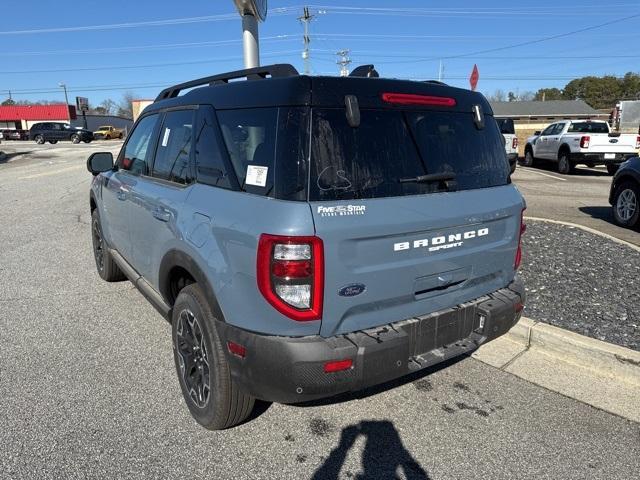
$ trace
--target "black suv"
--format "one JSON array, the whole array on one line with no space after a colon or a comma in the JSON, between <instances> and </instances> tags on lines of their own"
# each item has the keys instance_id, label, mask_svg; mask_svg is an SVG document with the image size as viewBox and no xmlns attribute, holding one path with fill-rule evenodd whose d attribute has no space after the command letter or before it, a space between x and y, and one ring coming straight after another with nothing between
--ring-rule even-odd
<instances>
[{"instance_id":1,"label":"black suv","mask_svg":"<svg viewBox=\"0 0 640 480\"><path fill-rule=\"evenodd\" d=\"M29 132L29 139L34 141L38 144L43 144L48 141L49 143L54 144L62 140L68 140L75 144L82 142L89 143L94 139L92 132L88 130L75 128L68 124L64 123L59 123L47 122L45 123L37 123L32 126Z\"/></svg>"}]
</instances>

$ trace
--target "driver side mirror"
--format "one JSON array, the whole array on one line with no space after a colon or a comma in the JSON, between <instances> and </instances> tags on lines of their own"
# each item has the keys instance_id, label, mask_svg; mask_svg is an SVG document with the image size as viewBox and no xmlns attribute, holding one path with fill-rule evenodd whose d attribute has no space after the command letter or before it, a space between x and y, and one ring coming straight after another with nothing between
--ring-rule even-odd
<instances>
[{"instance_id":1,"label":"driver side mirror","mask_svg":"<svg viewBox=\"0 0 640 480\"><path fill-rule=\"evenodd\" d=\"M109 171L114 169L114 163L113 154L109 152L96 152L89 157L87 161L87 168L90 173L95 176L103 172Z\"/></svg>"},{"instance_id":2,"label":"driver side mirror","mask_svg":"<svg viewBox=\"0 0 640 480\"><path fill-rule=\"evenodd\" d=\"M541 133L541 131L535 131L534 134L535 136L539 136Z\"/></svg>"}]
</instances>

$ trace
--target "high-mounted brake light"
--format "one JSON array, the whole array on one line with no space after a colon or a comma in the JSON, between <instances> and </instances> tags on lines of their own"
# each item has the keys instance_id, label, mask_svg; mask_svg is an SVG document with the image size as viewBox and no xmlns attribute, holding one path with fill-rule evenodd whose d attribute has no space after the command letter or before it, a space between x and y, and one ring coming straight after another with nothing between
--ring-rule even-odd
<instances>
[{"instance_id":1,"label":"high-mounted brake light","mask_svg":"<svg viewBox=\"0 0 640 480\"><path fill-rule=\"evenodd\" d=\"M320 238L312 236L299 237L262 234L259 241L257 256L257 281L260 292L269 303L280 312L290 318L297 321L309 321L321 319L322 313L324 282L324 270L323 243Z\"/></svg>"},{"instance_id":2,"label":"high-mounted brake light","mask_svg":"<svg viewBox=\"0 0 640 480\"><path fill-rule=\"evenodd\" d=\"M638 149L640 149L640 135L638 135L636 139L636 144L635 148Z\"/></svg>"},{"instance_id":3,"label":"high-mounted brake light","mask_svg":"<svg viewBox=\"0 0 640 480\"><path fill-rule=\"evenodd\" d=\"M526 230L526 225L524 222L524 214L525 208L523 208L521 212L521 216L518 237L518 242L516 254L514 264L514 270L516 270L520 267L522 259L522 236Z\"/></svg>"},{"instance_id":4,"label":"high-mounted brake light","mask_svg":"<svg viewBox=\"0 0 640 480\"><path fill-rule=\"evenodd\" d=\"M517 137L513 137L512 144L512 149L517 149L518 147L518 139Z\"/></svg>"},{"instance_id":5,"label":"high-mounted brake light","mask_svg":"<svg viewBox=\"0 0 640 480\"><path fill-rule=\"evenodd\" d=\"M589 148L590 142L590 136L582 136L580 140L580 148Z\"/></svg>"},{"instance_id":6,"label":"high-mounted brake light","mask_svg":"<svg viewBox=\"0 0 640 480\"><path fill-rule=\"evenodd\" d=\"M419 105L442 106L452 107L456 105L456 101L454 98L446 97L433 96L413 94L395 93L383 93L382 96L383 101L394 104L403 105Z\"/></svg>"}]
</instances>

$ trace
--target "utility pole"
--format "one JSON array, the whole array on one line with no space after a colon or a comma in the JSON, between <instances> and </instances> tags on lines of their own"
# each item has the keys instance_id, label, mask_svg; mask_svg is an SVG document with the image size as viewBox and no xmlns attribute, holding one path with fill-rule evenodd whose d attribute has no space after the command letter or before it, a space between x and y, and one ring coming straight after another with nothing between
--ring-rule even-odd
<instances>
[{"instance_id":1,"label":"utility pole","mask_svg":"<svg viewBox=\"0 0 640 480\"><path fill-rule=\"evenodd\" d=\"M303 15L297 19L303 23L304 33L303 40L304 44L304 48L302 53L302 57L304 61L304 73L309 76L310 72L309 51L310 38L309 35L309 25L311 21L315 18L315 15L311 15L307 6L305 6L303 10Z\"/></svg>"},{"instance_id":2,"label":"utility pole","mask_svg":"<svg viewBox=\"0 0 640 480\"><path fill-rule=\"evenodd\" d=\"M60 81L59 86L59 87L63 88L65 97L65 104L69 123L71 123L71 118L69 106L66 84Z\"/></svg>"},{"instance_id":3,"label":"utility pole","mask_svg":"<svg viewBox=\"0 0 640 480\"><path fill-rule=\"evenodd\" d=\"M439 63L438 76L438 81L442 82L444 77L444 65L441 59Z\"/></svg>"},{"instance_id":4,"label":"utility pole","mask_svg":"<svg viewBox=\"0 0 640 480\"><path fill-rule=\"evenodd\" d=\"M336 51L336 55L340 57L340 58L336 63L341 66L340 71L340 76L345 77L349 76L349 72L348 65L352 62L349 58L349 49L345 49L337 52Z\"/></svg>"}]
</instances>

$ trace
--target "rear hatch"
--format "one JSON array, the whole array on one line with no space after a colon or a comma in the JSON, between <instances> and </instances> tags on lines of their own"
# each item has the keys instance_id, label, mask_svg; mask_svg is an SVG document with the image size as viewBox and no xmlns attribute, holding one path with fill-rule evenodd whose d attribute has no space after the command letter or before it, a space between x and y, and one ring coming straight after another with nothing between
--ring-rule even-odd
<instances>
[{"instance_id":1,"label":"rear hatch","mask_svg":"<svg viewBox=\"0 0 640 480\"><path fill-rule=\"evenodd\" d=\"M336 108L317 106L312 109L309 199L317 234L324 242L325 270L324 299L321 334L327 336L369 328L452 307L506 286L514 278L514 265L523 199L510 180L501 133L491 115L480 107L467 108L459 104L450 106L383 104L375 108L359 107L359 125L347 118L344 105Z\"/></svg>"}]
</instances>

